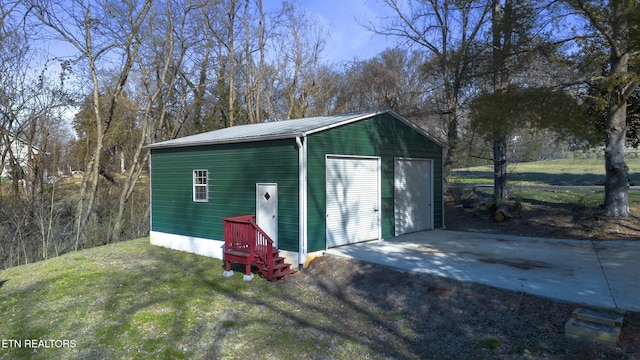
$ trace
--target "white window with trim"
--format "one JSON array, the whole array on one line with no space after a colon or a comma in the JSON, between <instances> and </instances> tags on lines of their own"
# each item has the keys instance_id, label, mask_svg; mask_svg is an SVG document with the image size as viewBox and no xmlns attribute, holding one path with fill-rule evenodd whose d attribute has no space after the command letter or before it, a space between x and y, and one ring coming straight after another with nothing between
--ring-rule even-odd
<instances>
[{"instance_id":1,"label":"white window with trim","mask_svg":"<svg viewBox=\"0 0 640 360\"><path fill-rule=\"evenodd\" d=\"M204 169L193 170L193 202L208 202L208 170Z\"/></svg>"}]
</instances>

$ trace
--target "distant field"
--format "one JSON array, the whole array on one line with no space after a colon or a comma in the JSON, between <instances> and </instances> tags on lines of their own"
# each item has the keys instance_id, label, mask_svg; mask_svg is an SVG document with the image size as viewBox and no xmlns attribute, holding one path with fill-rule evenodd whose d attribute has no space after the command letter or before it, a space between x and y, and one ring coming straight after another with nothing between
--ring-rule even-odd
<instances>
[{"instance_id":1,"label":"distant field","mask_svg":"<svg viewBox=\"0 0 640 360\"><path fill-rule=\"evenodd\" d=\"M604 161L602 158L598 159L594 157L587 159L566 159L519 163L509 165L508 181L512 185L602 185L605 179ZM464 168L454 170L450 179L451 184L493 184L493 169L492 165L483 166ZM632 184L640 185L640 158L633 156L628 156L626 162L630 169L630 180Z\"/></svg>"}]
</instances>

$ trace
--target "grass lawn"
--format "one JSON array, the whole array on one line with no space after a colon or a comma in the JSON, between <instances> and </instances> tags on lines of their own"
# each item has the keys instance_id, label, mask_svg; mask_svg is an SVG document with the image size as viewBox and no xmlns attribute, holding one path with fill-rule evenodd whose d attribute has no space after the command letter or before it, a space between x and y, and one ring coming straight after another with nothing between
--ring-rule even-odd
<instances>
[{"instance_id":1,"label":"grass lawn","mask_svg":"<svg viewBox=\"0 0 640 360\"><path fill-rule=\"evenodd\" d=\"M551 209L567 209L580 213L593 210L600 208L604 201L605 194L604 189L560 189L528 188L517 188L509 192L510 198L514 203L526 203L536 205L545 206ZM492 188L487 188L481 187L474 189L466 189L464 194L460 195L462 197L483 197L488 199L492 196L493 192ZM628 200L631 205L640 204L640 191L628 191Z\"/></svg>"},{"instance_id":2,"label":"grass lawn","mask_svg":"<svg viewBox=\"0 0 640 360\"><path fill-rule=\"evenodd\" d=\"M298 318L292 313L289 318L278 317L285 302L290 301L289 295L304 299L304 294L282 294L278 285L261 280L246 283L240 275L227 279L222 277L222 261L150 246L148 237L68 254L49 260L0 271L0 342L0 359L23 359L132 358L146 359L153 358L253 358L255 353L268 358L298 358L301 353L321 353L330 347L328 342L342 340L314 338L299 342L301 334L295 329L300 323L323 321L325 315L312 312ZM35 349L25 345L28 339L53 340L48 348L41 346ZM21 349L11 340L21 341ZM276 317L282 322L271 322Z\"/></svg>"},{"instance_id":3,"label":"grass lawn","mask_svg":"<svg viewBox=\"0 0 640 360\"><path fill-rule=\"evenodd\" d=\"M521 163L509 165L508 182L512 185L599 185L604 183L605 178L604 159L588 158L590 159L563 159ZM454 184L493 184L493 165L488 165L454 170L450 181ZM640 186L640 158L631 156L626 159L629 169L629 176L632 183Z\"/></svg>"},{"instance_id":4,"label":"grass lawn","mask_svg":"<svg viewBox=\"0 0 640 360\"><path fill-rule=\"evenodd\" d=\"M629 313L619 348L567 339L563 333L563 326L576 306L517 292L427 275L400 273L384 268L337 258L318 258L311 267L285 281L272 283L260 278L245 283L240 273L230 278L222 278L222 261L152 246L143 238L70 253L56 258L0 271L0 359L349 359L431 359L530 358L563 359L568 353L580 358L629 358L636 350L640 334L638 316Z\"/></svg>"}]
</instances>

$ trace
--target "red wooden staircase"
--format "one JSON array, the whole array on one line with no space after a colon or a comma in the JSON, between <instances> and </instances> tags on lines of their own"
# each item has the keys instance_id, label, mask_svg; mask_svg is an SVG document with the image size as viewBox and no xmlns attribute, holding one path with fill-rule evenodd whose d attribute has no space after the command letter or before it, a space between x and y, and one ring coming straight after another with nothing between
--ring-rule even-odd
<instances>
[{"instance_id":1,"label":"red wooden staircase","mask_svg":"<svg viewBox=\"0 0 640 360\"><path fill-rule=\"evenodd\" d=\"M245 280L249 280L252 278L251 271L251 266L255 265L266 279L274 282L298 271L290 268L292 266L284 262L285 258L280 255L278 249L273 246L273 240L254 222L255 215L246 215L241 216L224 218L224 234L225 246L223 254L223 258L225 263L225 276L229 276L233 274L231 270L231 262L239 263L245 265Z\"/></svg>"}]
</instances>

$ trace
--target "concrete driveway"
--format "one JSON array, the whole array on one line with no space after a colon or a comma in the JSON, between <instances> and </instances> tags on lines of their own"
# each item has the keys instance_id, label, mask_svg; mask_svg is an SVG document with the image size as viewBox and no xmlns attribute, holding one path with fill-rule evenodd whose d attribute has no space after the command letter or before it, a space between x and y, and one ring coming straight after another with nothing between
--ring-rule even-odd
<instances>
[{"instance_id":1,"label":"concrete driveway","mask_svg":"<svg viewBox=\"0 0 640 360\"><path fill-rule=\"evenodd\" d=\"M601 241L553 239L441 230L432 230L399 236L390 239L361 243L328 249L325 254L347 257L388 266L398 269L430 274L465 281L475 282L500 288L519 291L563 301L598 307L640 311L640 241Z\"/></svg>"}]
</instances>

